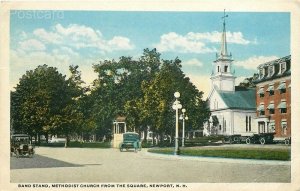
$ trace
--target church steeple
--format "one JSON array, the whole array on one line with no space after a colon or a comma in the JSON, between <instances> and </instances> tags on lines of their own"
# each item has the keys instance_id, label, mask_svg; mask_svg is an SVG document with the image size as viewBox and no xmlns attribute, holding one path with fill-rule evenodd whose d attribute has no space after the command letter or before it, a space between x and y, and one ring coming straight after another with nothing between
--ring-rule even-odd
<instances>
[{"instance_id":1,"label":"church steeple","mask_svg":"<svg viewBox=\"0 0 300 191\"><path fill-rule=\"evenodd\" d=\"M213 87L221 91L235 91L235 78L232 67L232 57L231 52L229 55L228 52L227 48L226 29L226 19L228 16L225 12L225 8L224 10L224 14L222 18L223 20L223 29L221 39L221 48L219 53L216 53L216 59L213 64L214 68L214 70L211 76L212 84Z\"/></svg>"},{"instance_id":2,"label":"church steeple","mask_svg":"<svg viewBox=\"0 0 300 191\"><path fill-rule=\"evenodd\" d=\"M228 17L228 16L225 12L225 8L224 10L224 16L222 17L223 21L223 29L221 39L221 49L219 54L217 54L217 59L224 59L226 60L231 59L232 56L228 54L227 47L226 30L226 17Z\"/></svg>"}]
</instances>

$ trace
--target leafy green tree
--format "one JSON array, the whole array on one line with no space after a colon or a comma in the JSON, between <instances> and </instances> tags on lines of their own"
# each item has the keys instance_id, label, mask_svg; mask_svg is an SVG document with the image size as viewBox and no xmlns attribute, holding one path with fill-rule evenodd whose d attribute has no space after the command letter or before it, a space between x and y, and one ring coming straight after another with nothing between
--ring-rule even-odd
<instances>
[{"instance_id":1,"label":"leafy green tree","mask_svg":"<svg viewBox=\"0 0 300 191\"><path fill-rule=\"evenodd\" d=\"M241 87L251 88L255 88L256 87L255 82L255 80L259 79L258 78L258 74L256 73L251 77L246 78L238 85Z\"/></svg>"},{"instance_id":2,"label":"leafy green tree","mask_svg":"<svg viewBox=\"0 0 300 191\"><path fill-rule=\"evenodd\" d=\"M17 132L27 133L33 136L44 134L49 134L46 127L50 126L51 118L54 114L58 113L70 100L66 99L66 95L68 87L67 83L64 76L58 72L56 68L50 67L43 65L39 66L34 70L27 71L25 75L23 75L18 84L15 91L11 93L11 118L13 122L13 129Z\"/></svg>"},{"instance_id":3,"label":"leafy green tree","mask_svg":"<svg viewBox=\"0 0 300 191\"><path fill-rule=\"evenodd\" d=\"M145 49L143 54L140 59L134 60L130 57L121 57L119 61L112 60L112 61L105 60L94 66L94 70L98 73L98 78L95 82L95 88L92 92L92 95L96 101L95 102L94 112L97 113L97 126L101 129L111 127L112 120L119 115L126 116L129 129L133 130L134 129L138 130L141 128L145 129L147 126L140 114L139 108L137 105L143 97L143 93L140 85L145 81L149 81L159 69L160 63L160 55L154 48L153 50ZM107 133L111 133L111 131L107 131Z\"/></svg>"},{"instance_id":4,"label":"leafy green tree","mask_svg":"<svg viewBox=\"0 0 300 191\"><path fill-rule=\"evenodd\" d=\"M182 96L180 99L187 110L190 118L188 123L193 128L201 128L203 122L209 115L209 111L205 103L202 99L203 92L200 92L190 81L181 70L181 61L177 58L173 60L160 60L160 54L155 49L151 50L145 49L140 59L134 60L130 57L121 57L119 61L111 60L105 60L94 66L94 70L98 73L98 78L95 82L95 86L91 94L95 102L92 112L96 113L96 123L98 129L111 129L113 119L120 115L126 116L126 121L129 129L139 131L145 131L150 127L153 132L161 135L162 138L164 134L174 134L174 113L172 106L174 99L173 95L175 91L181 92Z\"/></svg>"},{"instance_id":5,"label":"leafy green tree","mask_svg":"<svg viewBox=\"0 0 300 191\"><path fill-rule=\"evenodd\" d=\"M49 67L46 65L42 65L33 70L27 71L25 75L23 75L18 84L15 91L11 92L11 119L14 131L16 132L27 133L32 136L35 136L40 144L40 139L38 135L44 134L47 138L49 134L64 134L68 140L70 133L78 129L81 123L82 115L79 111L77 101L82 96L82 90L80 86L82 82L80 78L80 72L77 71L78 67L76 66L70 66L71 77L68 79L57 71L57 69L53 67Z\"/></svg>"},{"instance_id":6,"label":"leafy green tree","mask_svg":"<svg viewBox=\"0 0 300 191\"><path fill-rule=\"evenodd\" d=\"M175 128L175 121L174 110L172 109L172 105L175 100L173 96L174 92L179 91L181 94L180 101L184 108L187 109L187 113L189 116L189 122L192 128L201 128L204 121L209 115L209 111L205 103L202 99L203 92L200 92L190 81L184 74L181 69L181 62L177 57L174 61L164 60L160 72L156 75L154 79L149 82L144 84L143 89L145 96L143 107L147 111L145 112L148 117L152 119L152 131L153 131L161 135L160 137L162 138L164 134L174 134Z\"/></svg>"}]
</instances>

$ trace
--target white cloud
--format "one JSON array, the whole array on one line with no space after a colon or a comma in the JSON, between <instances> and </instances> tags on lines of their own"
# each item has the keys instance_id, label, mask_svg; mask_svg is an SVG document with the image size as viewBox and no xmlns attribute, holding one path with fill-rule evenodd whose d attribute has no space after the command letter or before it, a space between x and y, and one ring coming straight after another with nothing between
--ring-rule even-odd
<instances>
[{"instance_id":1,"label":"white cloud","mask_svg":"<svg viewBox=\"0 0 300 191\"><path fill-rule=\"evenodd\" d=\"M205 40L209 42L216 43L220 43L221 39L222 32L214 31L213 32L199 33L190 32L186 35L187 37L188 38L194 40ZM227 33L226 31L226 39L228 43L230 43L246 45L250 43L251 43L251 41L244 39L243 34L240 32L232 32L228 31Z\"/></svg>"},{"instance_id":2,"label":"white cloud","mask_svg":"<svg viewBox=\"0 0 300 191\"><path fill-rule=\"evenodd\" d=\"M27 39L27 35L26 32L22 31L20 35L21 39Z\"/></svg>"},{"instance_id":3,"label":"white cloud","mask_svg":"<svg viewBox=\"0 0 300 191\"><path fill-rule=\"evenodd\" d=\"M71 24L67 26L64 26L60 24L57 24L50 29L51 30L46 30L42 28L35 29L33 32L34 36L39 40L47 44L61 45L73 47L77 49L88 48L94 48L102 51L109 52L116 50L131 50L135 47L129 38L121 36L114 36L110 39L105 39L101 32L85 25Z\"/></svg>"},{"instance_id":4,"label":"white cloud","mask_svg":"<svg viewBox=\"0 0 300 191\"><path fill-rule=\"evenodd\" d=\"M38 40L34 39L30 39L23 41L19 42L20 49L24 50L25 51L38 51L45 50L46 48L46 47L43 43Z\"/></svg>"},{"instance_id":5,"label":"white cloud","mask_svg":"<svg viewBox=\"0 0 300 191\"><path fill-rule=\"evenodd\" d=\"M202 67L203 65L203 63L197 59L195 58L182 62L182 65L195 66Z\"/></svg>"},{"instance_id":6,"label":"white cloud","mask_svg":"<svg viewBox=\"0 0 300 191\"><path fill-rule=\"evenodd\" d=\"M82 25L72 24L67 27L63 27L61 24L57 24L55 27L56 31L64 36L72 36L73 40L75 40L75 41L81 38L84 38L88 40L94 41L98 41L102 36L101 32L98 30L95 31L93 28Z\"/></svg>"},{"instance_id":7,"label":"white cloud","mask_svg":"<svg viewBox=\"0 0 300 191\"><path fill-rule=\"evenodd\" d=\"M159 51L164 52L168 51L186 53L203 53L216 52L216 48L212 47L207 47L206 43L220 43L222 33L217 31L212 31L214 32L198 33L190 32L185 35L181 35L174 32L166 33L168 34L164 34L160 37L160 41L158 44L154 44ZM230 31L226 33L226 38L228 43L231 43L245 45L251 44L249 43L257 44L257 40L252 41L245 39L242 32L230 32Z\"/></svg>"},{"instance_id":8,"label":"white cloud","mask_svg":"<svg viewBox=\"0 0 300 191\"><path fill-rule=\"evenodd\" d=\"M34 29L33 34L36 36L41 40L47 43L60 44L62 41L62 36L54 32L47 32L45 29L41 28L40 28L35 30Z\"/></svg>"},{"instance_id":9,"label":"white cloud","mask_svg":"<svg viewBox=\"0 0 300 191\"><path fill-rule=\"evenodd\" d=\"M242 67L246 69L257 70L258 65L274 60L278 59L278 57L276 56L255 56L251 57L245 60L241 61L237 61L234 63L236 67L237 66Z\"/></svg>"},{"instance_id":10,"label":"white cloud","mask_svg":"<svg viewBox=\"0 0 300 191\"><path fill-rule=\"evenodd\" d=\"M60 47L56 49L54 49L52 50L53 54L66 54L72 56L76 56L76 57L80 55L72 49L68 47L62 46L64 47Z\"/></svg>"},{"instance_id":11,"label":"white cloud","mask_svg":"<svg viewBox=\"0 0 300 191\"><path fill-rule=\"evenodd\" d=\"M108 45L111 47L115 47L113 48L117 50L120 49L120 50L125 49L130 50L134 48L135 47L131 44L129 39L124 37L119 36L115 36L112 40L108 41Z\"/></svg>"},{"instance_id":12,"label":"white cloud","mask_svg":"<svg viewBox=\"0 0 300 191\"><path fill-rule=\"evenodd\" d=\"M160 38L160 42L154 46L160 51L158 52L165 52L167 51L185 53L206 53L213 52L217 51L213 48L210 48L206 47L205 43L200 41L199 40L180 35L174 32L171 32L167 34L163 34Z\"/></svg>"},{"instance_id":13,"label":"white cloud","mask_svg":"<svg viewBox=\"0 0 300 191\"><path fill-rule=\"evenodd\" d=\"M135 46L131 43L130 39L122 36L115 36L111 38L113 39L105 39L102 34L99 30L94 30L93 28L82 25L72 24L66 27L65 27L60 24L58 24L54 27L56 34L61 35L66 42L65 44L67 44L74 47L78 49L85 48L94 48L98 49L102 51L106 51L110 52L116 50L132 50Z\"/></svg>"}]
</instances>

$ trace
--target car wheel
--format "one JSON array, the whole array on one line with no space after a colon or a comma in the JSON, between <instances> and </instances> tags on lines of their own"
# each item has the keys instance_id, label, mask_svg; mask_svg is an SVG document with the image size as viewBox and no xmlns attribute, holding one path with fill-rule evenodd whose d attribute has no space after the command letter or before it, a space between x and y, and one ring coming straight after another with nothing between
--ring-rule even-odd
<instances>
[{"instance_id":1,"label":"car wheel","mask_svg":"<svg viewBox=\"0 0 300 191\"><path fill-rule=\"evenodd\" d=\"M289 139L285 139L285 145L289 145L290 144Z\"/></svg>"},{"instance_id":2,"label":"car wheel","mask_svg":"<svg viewBox=\"0 0 300 191\"><path fill-rule=\"evenodd\" d=\"M262 145L266 144L264 143L266 142L264 137L260 138L260 144Z\"/></svg>"},{"instance_id":3,"label":"car wheel","mask_svg":"<svg viewBox=\"0 0 300 191\"><path fill-rule=\"evenodd\" d=\"M246 144L251 144L251 141L249 137L246 139Z\"/></svg>"}]
</instances>

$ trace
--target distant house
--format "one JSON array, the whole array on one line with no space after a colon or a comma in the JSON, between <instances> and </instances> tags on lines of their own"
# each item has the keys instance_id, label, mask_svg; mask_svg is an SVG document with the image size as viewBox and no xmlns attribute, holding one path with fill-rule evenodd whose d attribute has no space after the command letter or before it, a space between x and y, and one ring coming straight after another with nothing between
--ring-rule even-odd
<instances>
[{"instance_id":1,"label":"distant house","mask_svg":"<svg viewBox=\"0 0 300 191\"><path fill-rule=\"evenodd\" d=\"M256 122L258 126L258 130L260 133L273 132L275 133L275 139L286 138L291 136L291 71L291 56L287 56L270 62L264 63L258 66L259 78L255 81L256 85L256 95L257 117Z\"/></svg>"},{"instance_id":2,"label":"distant house","mask_svg":"<svg viewBox=\"0 0 300 191\"><path fill-rule=\"evenodd\" d=\"M204 128L203 135L223 135L244 134L257 132L257 127L253 120L256 116L255 89L248 89L240 87L235 87L235 76L232 67L232 63L233 61L231 53L228 55L226 37L225 19L224 18L223 26L223 30L221 42L221 48L220 53L216 55L216 59L213 63L213 71L211 75L211 90L208 97L209 107L211 112L211 116L210 121L204 124Z\"/></svg>"}]
</instances>

